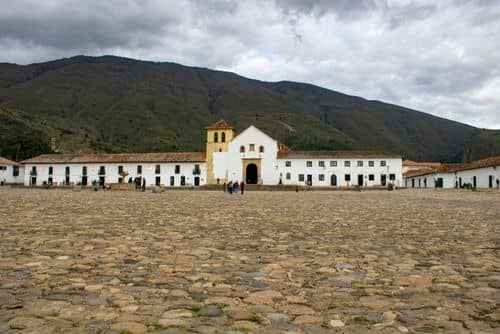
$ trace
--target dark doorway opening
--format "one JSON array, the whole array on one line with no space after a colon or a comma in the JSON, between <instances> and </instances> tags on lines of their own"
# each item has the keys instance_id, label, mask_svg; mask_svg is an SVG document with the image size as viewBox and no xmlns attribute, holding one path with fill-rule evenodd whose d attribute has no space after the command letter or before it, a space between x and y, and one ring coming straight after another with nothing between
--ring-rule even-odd
<instances>
[{"instance_id":1,"label":"dark doorway opening","mask_svg":"<svg viewBox=\"0 0 500 334\"><path fill-rule=\"evenodd\" d=\"M444 182L443 183L443 178L437 178L436 183L436 188L443 188Z\"/></svg>"},{"instance_id":2,"label":"dark doorway opening","mask_svg":"<svg viewBox=\"0 0 500 334\"><path fill-rule=\"evenodd\" d=\"M337 186L337 178L335 174L331 175L331 186Z\"/></svg>"},{"instance_id":3,"label":"dark doorway opening","mask_svg":"<svg viewBox=\"0 0 500 334\"><path fill-rule=\"evenodd\" d=\"M477 177L475 176L473 176L473 187L476 188L477 186Z\"/></svg>"},{"instance_id":4,"label":"dark doorway opening","mask_svg":"<svg viewBox=\"0 0 500 334\"><path fill-rule=\"evenodd\" d=\"M103 176L99 176L99 186L104 186L105 184L105 177Z\"/></svg>"},{"instance_id":5,"label":"dark doorway opening","mask_svg":"<svg viewBox=\"0 0 500 334\"><path fill-rule=\"evenodd\" d=\"M358 174L358 186L363 186L364 182L364 178L363 174Z\"/></svg>"},{"instance_id":6,"label":"dark doorway opening","mask_svg":"<svg viewBox=\"0 0 500 334\"><path fill-rule=\"evenodd\" d=\"M37 178L35 177L31 177L31 184L32 186L36 186L37 180Z\"/></svg>"},{"instance_id":7,"label":"dark doorway opening","mask_svg":"<svg viewBox=\"0 0 500 334\"><path fill-rule=\"evenodd\" d=\"M493 188L493 176L491 175L489 175L489 188Z\"/></svg>"},{"instance_id":8,"label":"dark doorway opening","mask_svg":"<svg viewBox=\"0 0 500 334\"><path fill-rule=\"evenodd\" d=\"M308 174L310 175L307 175L307 184L308 186L312 186L312 175Z\"/></svg>"},{"instance_id":9,"label":"dark doorway opening","mask_svg":"<svg viewBox=\"0 0 500 334\"><path fill-rule=\"evenodd\" d=\"M246 183L249 184L257 184L258 178L258 169L256 164L250 163L252 164L247 165L246 170Z\"/></svg>"},{"instance_id":10,"label":"dark doorway opening","mask_svg":"<svg viewBox=\"0 0 500 334\"><path fill-rule=\"evenodd\" d=\"M194 180L194 184L195 186L199 186L200 184L200 178L199 177L195 177Z\"/></svg>"},{"instance_id":11,"label":"dark doorway opening","mask_svg":"<svg viewBox=\"0 0 500 334\"><path fill-rule=\"evenodd\" d=\"M155 179L155 184L156 186L160 186L161 182L161 178L160 176L156 176Z\"/></svg>"},{"instance_id":12,"label":"dark doorway opening","mask_svg":"<svg viewBox=\"0 0 500 334\"><path fill-rule=\"evenodd\" d=\"M181 186L185 186L186 182L185 181L185 176L181 176L180 180L180 184Z\"/></svg>"},{"instance_id":13,"label":"dark doorway opening","mask_svg":"<svg viewBox=\"0 0 500 334\"><path fill-rule=\"evenodd\" d=\"M171 176L170 179L170 186L174 186L175 184L175 180L174 176Z\"/></svg>"},{"instance_id":14,"label":"dark doorway opening","mask_svg":"<svg viewBox=\"0 0 500 334\"><path fill-rule=\"evenodd\" d=\"M82 176L82 184L83 186L87 186L88 182L88 180L87 176Z\"/></svg>"},{"instance_id":15,"label":"dark doorway opening","mask_svg":"<svg viewBox=\"0 0 500 334\"><path fill-rule=\"evenodd\" d=\"M382 186L386 186L386 183L387 175L383 174L381 176L381 184Z\"/></svg>"}]
</instances>

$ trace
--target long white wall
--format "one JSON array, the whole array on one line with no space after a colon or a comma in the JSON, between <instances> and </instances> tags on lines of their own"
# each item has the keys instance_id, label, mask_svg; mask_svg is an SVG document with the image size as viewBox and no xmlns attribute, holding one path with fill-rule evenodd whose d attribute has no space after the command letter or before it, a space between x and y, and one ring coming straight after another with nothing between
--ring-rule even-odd
<instances>
[{"instance_id":1,"label":"long white wall","mask_svg":"<svg viewBox=\"0 0 500 334\"><path fill-rule=\"evenodd\" d=\"M12 165L4 165L0 164L1 168L0 169L0 181L3 181L5 185L6 184L22 184L24 180L24 166L20 165L18 167L18 175L14 177L14 166Z\"/></svg>"},{"instance_id":2,"label":"long white wall","mask_svg":"<svg viewBox=\"0 0 500 334\"><path fill-rule=\"evenodd\" d=\"M449 173L441 173L424 175L405 178L405 186L408 188L433 188L435 180L441 178L443 181L443 188L452 188L469 183L474 186L474 176L476 180L475 183L477 188L490 188L490 175L491 177L491 188L496 188L497 186L496 180L500 180L500 166L495 167L479 168L475 169L460 171Z\"/></svg>"},{"instance_id":3,"label":"long white wall","mask_svg":"<svg viewBox=\"0 0 500 334\"><path fill-rule=\"evenodd\" d=\"M306 184L308 175L312 175L312 186L331 186L332 175L336 175L336 185L340 187L345 187L358 185L358 175L362 175L363 181L363 186L378 186L382 185L382 175L386 176L386 185L390 180L390 176L392 173L395 179L393 181L396 186L402 186L402 159L368 159L364 158L338 159L285 159L277 159L279 178L283 184L290 185L302 185ZM346 181L346 175L350 175L350 181ZM304 180L300 181L300 175L304 175ZM362 166L358 166L358 161L362 161ZM346 167L345 162L348 161L350 166ZM373 161L373 167L370 166L369 161ZM385 166L380 165L382 161L385 161ZM287 160L291 164L287 168ZM320 162L324 162L324 167L321 166ZM374 180L369 180L371 175ZM307 166L310 161L311 167ZM320 179L322 174L323 180Z\"/></svg>"},{"instance_id":4,"label":"long white wall","mask_svg":"<svg viewBox=\"0 0 500 334\"><path fill-rule=\"evenodd\" d=\"M204 161L199 163L106 163L98 164L94 163L84 164L25 164L24 184L27 186L34 185L40 186L52 178L52 185L63 185L66 180L66 167L70 168L69 180L70 184L76 185L82 182L82 170L85 165L87 168L87 185L92 185L93 181L99 182L99 171L101 165L105 167L105 184L117 183L121 177L118 172L118 166L123 166L123 171L130 173L125 179L126 183L131 176L132 180L136 177L141 176L146 179L146 185L151 186L156 184L156 178L160 176L160 184L163 186L171 186L171 179L173 176L174 186L181 186L181 180L183 176L185 181L185 186L195 185L195 177L199 177L200 185L206 184L206 167ZM34 165L37 169L36 184L32 184L32 177L31 172ZM200 174L194 174L195 165L199 165ZM142 165L142 173L138 174L138 165ZM156 174L156 165L160 165L160 173ZM49 167L53 167L53 171L52 176L49 175ZM179 172L175 172L176 164L180 167Z\"/></svg>"}]
</instances>

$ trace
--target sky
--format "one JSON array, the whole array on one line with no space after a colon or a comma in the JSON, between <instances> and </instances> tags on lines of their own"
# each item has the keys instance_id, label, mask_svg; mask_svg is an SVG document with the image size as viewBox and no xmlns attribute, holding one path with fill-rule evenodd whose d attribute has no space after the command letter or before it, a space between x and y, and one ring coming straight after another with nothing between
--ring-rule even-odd
<instances>
[{"instance_id":1,"label":"sky","mask_svg":"<svg viewBox=\"0 0 500 334\"><path fill-rule=\"evenodd\" d=\"M291 0L89 0L85 1L61 0L0 0L0 62L23 64L51 60L83 54L92 56L115 55L145 60L166 61L230 71L252 78L268 81L287 80L310 83L345 93L396 104L483 128L500 129L500 0Z\"/></svg>"}]
</instances>

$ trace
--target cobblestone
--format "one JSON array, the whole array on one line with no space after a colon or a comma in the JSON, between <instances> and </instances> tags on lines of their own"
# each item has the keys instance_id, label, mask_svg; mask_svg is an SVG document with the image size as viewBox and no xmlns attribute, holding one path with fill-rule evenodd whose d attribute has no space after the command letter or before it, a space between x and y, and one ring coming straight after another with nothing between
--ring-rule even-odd
<instances>
[{"instance_id":1,"label":"cobblestone","mask_svg":"<svg viewBox=\"0 0 500 334\"><path fill-rule=\"evenodd\" d=\"M346 333L378 332L383 333L498 333L500 329L500 192L414 190L350 192L249 192L241 196L206 191L120 192L17 189L0 188L0 332L5 333L147 333L328 333L335 331Z\"/></svg>"}]
</instances>

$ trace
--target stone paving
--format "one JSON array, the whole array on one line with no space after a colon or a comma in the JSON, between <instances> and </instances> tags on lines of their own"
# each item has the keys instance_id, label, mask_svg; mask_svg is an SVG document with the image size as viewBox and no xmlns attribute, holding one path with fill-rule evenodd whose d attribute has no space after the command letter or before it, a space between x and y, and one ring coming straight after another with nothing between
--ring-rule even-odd
<instances>
[{"instance_id":1,"label":"stone paving","mask_svg":"<svg viewBox=\"0 0 500 334\"><path fill-rule=\"evenodd\" d=\"M170 191L159 193L16 189L0 188L0 333L335 333L500 333L500 192L412 190L351 192L250 192L242 196L204 191Z\"/></svg>"}]
</instances>

